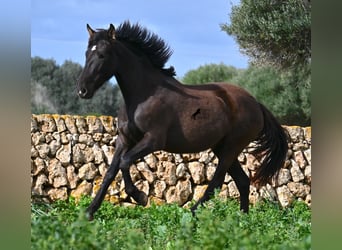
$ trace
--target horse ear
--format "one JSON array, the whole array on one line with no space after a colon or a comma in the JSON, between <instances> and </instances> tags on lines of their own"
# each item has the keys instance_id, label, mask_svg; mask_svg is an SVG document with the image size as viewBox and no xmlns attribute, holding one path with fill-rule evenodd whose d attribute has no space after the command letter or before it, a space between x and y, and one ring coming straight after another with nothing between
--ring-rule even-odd
<instances>
[{"instance_id":1,"label":"horse ear","mask_svg":"<svg viewBox=\"0 0 342 250\"><path fill-rule=\"evenodd\" d=\"M115 28L113 24L110 24L110 26L108 30L108 33L109 37L113 39L114 41L116 39L115 34Z\"/></svg>"},{"instance_id":2,"label":"horse ear","mask_svg":"<svg viewBox=\"0 0 342 250\"><path fill-rule=\"evenodd\" d=\"M91 28L89 24L87 24L87 29L90 37L92 37L94 35L95 31Z\"/></svg>"}]
</instances>

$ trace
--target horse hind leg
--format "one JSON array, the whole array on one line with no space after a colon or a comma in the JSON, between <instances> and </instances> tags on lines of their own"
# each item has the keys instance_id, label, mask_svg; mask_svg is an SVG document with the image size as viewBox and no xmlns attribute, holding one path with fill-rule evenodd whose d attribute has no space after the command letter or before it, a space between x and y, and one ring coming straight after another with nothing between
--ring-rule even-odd
<instances>
[{"instance_id":1,"label":"horse hind leg","mask_svg":"<svg viewBox=\"0 0 342 250\"><path fill-rule=\"evenodd\" d=\"M249 178L242 168L240 162L236 159L228 170L228 174L232 177L237 187L240 194L240 210L246 213L248 213L249 209L249 196L250 180Z\"/></svg>"},{"instance_id":2,"label":"horse hind leg","mask_svg":"<svg viewBox=\"0 0 342 250\"><path fill-rule=\"evenodd\" d=\"M204 194L195 204L191 209L191 211L194 216L196 208L200 205L206 201L209 200L212 195L214 195L215 189L221 189L225 176L235 157L234 156L233 152L228 150L224 150L225 147L218 147L213 149L214 153L215 153L219 160L219 163L212 179L209 183L207 188ZM228 144L226 144L227 146L228 148Z\"/></svg>"}]
</instances>

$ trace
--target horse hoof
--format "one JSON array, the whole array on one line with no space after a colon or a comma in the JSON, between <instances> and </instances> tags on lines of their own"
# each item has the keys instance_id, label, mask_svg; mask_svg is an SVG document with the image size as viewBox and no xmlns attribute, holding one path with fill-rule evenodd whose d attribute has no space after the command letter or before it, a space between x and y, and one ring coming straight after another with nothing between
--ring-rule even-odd
<instances>
[{"instance_id":1,"label":"horse hoof","mask_svg":"<svg viewBox=\"0 0 342 250\"><path fill-rule=\"evenodd\" d=\"M148 196L143 192L141 190L137 196L137 200L136 200L139 205L146 206L148 202Z\"/></svg>"}]
</instances>

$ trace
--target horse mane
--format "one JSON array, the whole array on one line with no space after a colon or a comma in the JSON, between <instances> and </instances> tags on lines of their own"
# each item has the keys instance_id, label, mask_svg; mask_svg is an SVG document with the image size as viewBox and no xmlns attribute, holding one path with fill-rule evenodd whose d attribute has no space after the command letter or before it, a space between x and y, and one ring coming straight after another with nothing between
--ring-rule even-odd
<instances>
[{"instance_id":1,"label":"horse mane","mask_svg":"<svg viewBox=\"0 0 342 250\"><path fill-rule=\"evenodd\" d=\"M174 67L164 68L165 64L171 56L173 51L171 49L160 37L141 26L137 23L132 25L129 21L125 21L116 28L115 32L115 36L117 40L125 42L129 44L142 53L149 59L153 66L162 70L162 72L169 76L174 76L176 75Z\"/></svg>"}]
</instances>

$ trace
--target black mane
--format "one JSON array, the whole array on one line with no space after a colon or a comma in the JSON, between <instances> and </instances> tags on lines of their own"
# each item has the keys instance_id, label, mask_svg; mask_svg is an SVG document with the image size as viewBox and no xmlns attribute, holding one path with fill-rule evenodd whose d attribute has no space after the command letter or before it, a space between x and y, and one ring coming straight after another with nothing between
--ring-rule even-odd
<instances>
[{"instance_id":1,"label":"black mane","mask_svg":"<svg viewBox=\"0 0 342 250\"><path fill-rule=\"evenodd\" d=\"M117 28L115 32L115 36L117 40L129 43L131 45L139 50L146 55L154 66L160 69L165 73L170 76L174 76L176 74L174 68L175 67L164 68L165 64L168 60L172 54L172 51L168 45L159 37L155 34L149 31L145 28L140 26L138 23L133 25L128 21L123 22L125 23L120 24Z\"/></svg>"}]
</instances>

